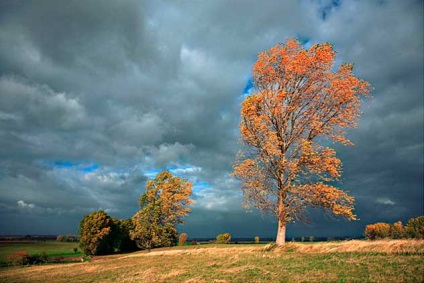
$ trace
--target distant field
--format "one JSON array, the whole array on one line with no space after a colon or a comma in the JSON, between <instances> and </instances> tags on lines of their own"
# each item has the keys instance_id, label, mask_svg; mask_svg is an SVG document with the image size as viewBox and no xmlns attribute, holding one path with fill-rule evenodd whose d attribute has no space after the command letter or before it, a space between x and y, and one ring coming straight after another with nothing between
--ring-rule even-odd
<instances>
[{"instance_id":1,"label":"distant field","mask_svg":"<svg viewBox=\"0 0 424 283\"><path fill-rule=\"evenodd\" d=\"M153 250L149 253L145 251L119 255L94 257L91 262L66 264L59 264L14 268L0 268L0 282L142 282L323 282L424 282L424 241L410 240L366 241L355 240L343 242L317 243L290 243L285 248L264 252L264 245L207 245L178 247Z\"/></svg>"},{"instance_id":2,"label":"distant field","mask_svg":"<svg viewBox=\"0 0 424 283\"><path fill-rule=\"evenodd\" d=\"M79 250L77 242L68 242L46 241L0 241L0 263L4 263L5 259L10 255L16 252L28 252L30 255L44 252L50 257L63 257L65 258L70 257L81 256L82 254ZM74 253L73 248L78 248L78 252Z\"/></svg>"}]
</instances>

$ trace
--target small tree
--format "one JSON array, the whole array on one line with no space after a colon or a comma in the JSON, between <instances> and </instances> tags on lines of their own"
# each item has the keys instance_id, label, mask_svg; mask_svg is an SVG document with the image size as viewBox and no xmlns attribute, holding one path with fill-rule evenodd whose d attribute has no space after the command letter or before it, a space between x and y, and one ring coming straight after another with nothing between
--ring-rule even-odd
<instances>
[{"instance_id":1,"label":"small tree","mask_svg":"<svg viewBox=\"0 0 424 283\"><path fill-rule=\"evenodd\" d=\"M186 243L187 238L187 234L185 233L181 233L179 237L179 246L184 246Z\"/></svg>"},{"instance_id":2,"label":"small tree","mask_svg":"<svg viewBox=\"0 0 424 283\"><path fill-rule=\"evenodd\" d=\"M188 214L190 210L187 206L193 203L189 198L192 191L192 184L185 179L181 179L173 175L170 172L166 171L158 174L155 179L147 182L146 187L146 192L141 195L139 202L141 210L136 213L133 218L134 229L130 233L131 238L136 242L138 247L145 249L150 249L155 247L172 246L176 244L178 234L175 227L176 224L183 224L184 222L182 218Z\"/></svg>"},{"instance_id":3,"label":"small tree","mask_svg":"<svg viewBox=\"0 0 424 283\"><path fill-rule=\"evenodd\" d=\"M216 238L216 243L219 244L229 244L231 240L231 235L229 233L225 233L223 234L219 234Z\"/></svg>"},{"instance_id":4,"label":"small tree","mask_svg":"<svg viewBox=\"0 0 424 283\"><path fill-rule=\"evenodd\" d=\"M254 239L256 244L258 244L260 241L260 237L259 236L255 236L255 238Z\"/></svg>"},{"instance_id":5,"label":"small tree","mask_svg":"<svg viewBox=\"0 0 424 283\"><path fill-rule=\"evenodd\" d=\"M111 217L104 211L100 210L100 211L85 215L80 224L79 234L80 238L80 247L83 252L88 255L93 255L108 254L113 252L114 240L113 236L112 231L113 222Z\"/></svg>"},{"instance_id":6,"label":"small tree","mask_svg":"<svg viewBox=\"0 0 424 283\"><path fill-rule=\"evenodd\" d=\"M421 217L413 218L409 219L409 220L405 227L405 232L407 236L407 237L412 238L420 239L424 239L424 216L419 216Z\"/></svg>"},{"instance_id":7,"label":"small tree","mask_svg":"<svg viewBox=\"0 0 424 283\"><path fill-rule=\"evenodd\" d=\"M313 242L314 241L314 237L312 236L309 237L309 242Z\"/></svg>"}]
</instances>

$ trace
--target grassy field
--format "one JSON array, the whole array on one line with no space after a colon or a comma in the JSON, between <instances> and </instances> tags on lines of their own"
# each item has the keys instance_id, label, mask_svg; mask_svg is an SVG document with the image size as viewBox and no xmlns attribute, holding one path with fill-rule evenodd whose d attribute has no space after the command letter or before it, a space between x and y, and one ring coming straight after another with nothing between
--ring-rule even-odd
<instances>
[{"instance_id":1,"label":"grassy field","mask_svg":"<svg viewBox=\"0 0 424 283\"><path fill-rule=\"evenodd\" d=\"M10 255L17 252L28 252L29 255L38 254L44 252L51 258L58 257L62 257L66 258L78 256L82 256L81 252L78 247L78 243L72 242L42 241L9 241L5 242L0 242L0 263L4 263L6 258ZM74 248L78 248L77 254L73 250Z\"/></svg>"},{"instance_id":2,"label":"grassy field","mask_svg":"<svg viewBox=\"0 0 424 283\"><path fill-rule=\"evenodd\" d=\"M284 248L278 248L271 251L264 251L264 245L207 245L161 249L153 250L149 253L144 251L128 254L94 257L91 262L7 268L0 269L0 282L165 282L424 282L424 241L402 240L372 241L355 241L320 243L290 243Z\"/></svg>"}]
</instances>

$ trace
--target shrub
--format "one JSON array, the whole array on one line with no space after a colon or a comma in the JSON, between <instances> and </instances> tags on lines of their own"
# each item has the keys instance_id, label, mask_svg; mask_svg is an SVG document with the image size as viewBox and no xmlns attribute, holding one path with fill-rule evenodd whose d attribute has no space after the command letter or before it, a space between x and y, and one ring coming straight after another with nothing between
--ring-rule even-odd
<instances>
[{"instance_id":1,"label":"shrub","mask_svg":"<svg viewBox=\"0 0 424 283\"><path fill-rule=\"evenodd\" d=\"M46 253L44 252L40 253L42 254L36 254L28 256L28 264L36 264L47 263L48 261L48 257Z\"/></svg>"},{"instance_id":2,"label":"shrub","mask_svg":"<svg viewBox=\"0 0 424 283\"><path fill-rule=\"evenodd\" d=\"M231 240L231 235L229 233L225 233L223 234L219 234L216 238L216 243L221 244L229 244Z\"/></svg>"},{"instance_id":3,"label":"shrub","mask_svg":"<svg viewBox=\"0 0 424 283\"><path fill-rule=\"evenodd\" d=\"M305 237L301 237L301 242L304 242L305 241Z\"/></svg>"},{"instance_id":4,"label":"shrub","mask_svg":"<svg viewBox=\"0 0 424 283\"><path fill-rule=\"evenodd\" d=\"M314 237L312 236L310 236L309 239L310 242L313 242L314 241Z\"/></svg>"},{"instance_id":5,"label":"shrub","mask_svg":"<svg viewBox=\"0 0 424 283\"><path fill-rule=\"evenodd\" d=\"M19 266L29 264L29 256L27 252L16 252L11 255L8 256L5 261L6 261L6 264L14 266Z\"/></svg>"},{"instance_id":6,"label":"shrub","mask_svg":"<svg viewBox=\"0 0 424 283\"><path fill-rule=\"evenodd\" d=\"M179 240L179 246L184 246L186 243L187 238L187 234L186 233L182 233L181 235L180 233Z\"/></svg>"},{"instance_id":7,"label":"shrub","mask_svg":"<svg viewBox=\"0 0 424 283\"><path fill-rule=\"evenodd\" d=\"M390 237L391 225L387 223L377 223L373 224L370 224L366 226L365 231L365 235L369 240L381 239Z\"/></svg>"},{"instance_id":8,"label":"shrub","mask_svg":"<svg viewBox=\"0 0 424 283\"><path fill-rule=\"evenodd\" d=\"M199 243L197 241L193 240L189 243L192 245L199 245Z\"/></svg>"},{"instance_id":9,"label":"shrub","mask_svg":"<svg viewBox=\"0 0 424 283\"><path fill-rule=\"evenodd\" d=\"M405 227L405 232L407 236L407 237L412 238L420 239L424 239L424 216L419 216L421 217L413 218L409 219L409 220Z\"/></svg>"},{"instance_id":10,"label":"shrub","mask_svg":"<svg viewBox=\"0 0 424 283\"><path fill-rule=\"evenodd\" d=\"M390 230L391 238L394 239L400 239L404 237L404 229L401 221L399 221L390 226Z\"/></svg>"},{"instance_id":11,"label":"shrub","mask_svg":"<svg viewBox=\"0 0 424 283\"><path fill-rule=\"evenodd\" d=\"M257 245L260 241L260 237L259 236L255 236L254 240Z\"/></svg>"},{"instance_id":12,"label":"shrub","mask_svg":"<svg viewBox=\"0 0 424 283\"><path fill-rule=\"evenodd\" d=\"M78 248L75 247L73 250L75 254L78 252Z\"/></svg>"}]
</instances>

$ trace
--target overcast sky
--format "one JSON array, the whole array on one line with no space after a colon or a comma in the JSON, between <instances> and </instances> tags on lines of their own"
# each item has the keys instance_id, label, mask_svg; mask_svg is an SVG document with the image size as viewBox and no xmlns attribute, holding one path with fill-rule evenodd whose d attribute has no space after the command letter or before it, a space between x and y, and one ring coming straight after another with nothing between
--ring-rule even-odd
<instances>
[{"instance_id":1,"label":"overcast sky","mask_svg":"<svg viewBox=\"0 0 424 283\"><path fill-rule=\"evenodd\" d=\"M277 226L272 217L263 217L257 212L246 212L242 207L242 194L230 177L236 153L240 149L238 127L241 100L250 89L251 68L258 53L293 36L299 38L307 48L316 43L331 42L338 53L336 65L353 61L355 75L374 85L373 98L366 101L358 128L349 132L348 137L355 143L354 147L335 146L343 163L344 173L340 186L356 198L356 213L361 220L353 222L327 220L314 210L315 223L289 225L287 237L361 235L366 224L382 221L406 220L423 214L423 1L311 1L252 1L242 0L218 1L61 1L0 1L0 234L77 234L79 222L85 214L101 209L118 218L130 218L137 210L137 199L143 193L146 180L165 169L194 182L192 213L179 231L188 233L189 237L212 237L228 231L235 237L275 237Z\"/></svg>"}]
</instances>

